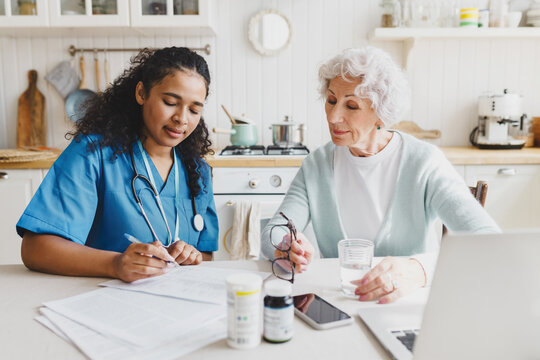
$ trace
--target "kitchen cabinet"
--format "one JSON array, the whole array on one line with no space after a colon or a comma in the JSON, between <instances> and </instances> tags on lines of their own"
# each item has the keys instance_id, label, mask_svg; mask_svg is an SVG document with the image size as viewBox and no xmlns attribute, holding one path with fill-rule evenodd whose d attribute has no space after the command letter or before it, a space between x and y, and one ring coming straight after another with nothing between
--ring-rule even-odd
<instances>
[{"instance_id":1,"label":"kitchen cabinet","mask_svg":"<svg viewBox=\"0 0 540 360\"><path fill-rule=\"evenodd\" d=\"M172 33L186 35L215 35L213 20L211 12L210 0L49 0L0 0L0 35L17 36L32 36L37 33L41 36L61 36L65 34L66 28L79 35L97 35L95 33L143 36L168 35Z\"/></svg>"},{"instance_id":2,"label":"kitchen cabinet","mask_svg":"<svg viewBox=\"0 0 540 360\"><path fill-rule=\"evenodd\" d=\"M0 0L0 27L18 27L23 28L48 26L48 6L49 2L46 0Z\"/></svg>"},{"instance_id":3,"label":"kitchen cabinet","mask_svg":"<svg viewBox=\"0 0 540 360\"><path fill-rule=\"evenodd\" d=\"M487 211L499 225L504 230L530 228L540 228L540 165L469 165L465 166L465 179L467 184L475 184L479 180L483 180L487 182L488 188L485 207Z\"/></svg>"},{"instance_id":4,"label":"kitchen cabinet","mask_svg":"<svg viewBox=\"0 0 540 360\"><path fill-rule=\"evenodd\" d=\"M87 27L110 26L129 26L129 8L127 0L80 0L76 1L70 0L52 0L49 4L49 22L51 27Z\"/></svg>"},{"instance_id":5,"label":"kitchen cabinet","mask_svg":"<svg viewBox=\"0 0 540 360\"><path fill-rule=\"evenodd\" d=\"M236 206L245 201L245 205L258 203L260 211L260 227L264 226L277 210L297 172L298 167L214 167L212 172L214 197L219 224L219 249L214 255L215 260L229 260L231 255L229 251L234 217Z\"/></svg>"},{"instance_id":6,"label":"kitchen cabinet","mask_svg":"<svg viewBox=\"0 0 540 360\"><path fill-rule=\"evenodd\" d=\"M212 29L212 21L209 0L130 0L131 12L131 23L132 27L149 28L178 27L198 29L205 28Z\"/></svg>"},{"instance_id":7,"label":"kitchen cabinet","mask_svg":"<svg viewBox=\"0 0 540 360\"><path fill-rule=\"evenodd\" d=\"M0 170L0 264L22 263L20 256L21 239L17 234L15 228L16 223L34 194L37 190L42 180L42 169L8 170Z\"/></svg>"}]
</instances>

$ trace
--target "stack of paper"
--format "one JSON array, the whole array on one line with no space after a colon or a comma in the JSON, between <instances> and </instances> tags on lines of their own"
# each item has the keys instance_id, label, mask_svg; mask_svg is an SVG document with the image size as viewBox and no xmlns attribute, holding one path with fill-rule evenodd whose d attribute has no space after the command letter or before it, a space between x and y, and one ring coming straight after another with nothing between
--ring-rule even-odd
<instances>
[{"instance_id":1,"label":"stack of paper","mask_svg":"<svg viewBox=\"0 0 540 360\"><path fill-rule=\"evenodd\" d=\"M44 303L37 320L63 338L77 346L85 355L92 359L116 359L120 358L141 359L175 359L190 352L226 337L225 277L239 270L197 267L185 267L173 270L166 275L134 282L130 284L115 280L102 283L107 287L64 299ZM255 272L264 279L270 273Z\"/></svg>"},{"instance_id":2,"label":"stack of paper","mask_svg":"<svg viewBox=\"0 0 540 360\"><path fill-rule=\"evenodd\" d=\"M225 280L230 274L241 272L248 272L239 270L207 267L194 267L185 267L158 277L141 280L133 283L126 283L120 280L113 280L105 282L99 285L120 289L143 292L158 295L170 296L175 298L226 305L226 289ZM251 272L259 275L264 279L270 275L270 273L262 272Z\"/></svg>"}]
</instances>

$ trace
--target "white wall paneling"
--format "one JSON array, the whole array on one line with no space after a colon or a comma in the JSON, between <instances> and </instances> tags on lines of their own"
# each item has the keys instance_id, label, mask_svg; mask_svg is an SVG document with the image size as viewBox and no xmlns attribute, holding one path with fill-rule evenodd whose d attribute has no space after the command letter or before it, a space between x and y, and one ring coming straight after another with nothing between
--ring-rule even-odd
<instances>
[{"instance_id":1,"label":"white wall paneling","mask_svg":"<svg viewBox=\"0 0 540 360\"><path fill-rule=\"evenodd\" d=\"M380 24L380 0L211 0L216 20L216 35L179 36L172 32L166 36L76 36L67 28L65 35L54 37L0 37L0 148L13 148L16 142L17 99L28 86L27 71L35 68L39 73L38 87L46 97L49 145L63 148L68 144L63 135L73 126L64 113L64 103L54 88L45 81L43 76L62 60L71 59L66 49L72 44L78 47L128 47L198 46L211 45L211 55L203 55L209 63L212 79L210 93L204 113L209 128L217 127L228 128L230 124L220 105L226 105L234 115L244 114L258 123L259 143L266 145L272 144L270 124L281 121L285 115L291 116L293 120L307 124L306 144L312 149L329 140L322 102L318 94L317 69L322 62L342 49L367 43L368 32ZM505 87L524 96L524 111L532 116L540 116L540 73L537 66L540 61L540 39L449 39L419 39L414 47L415 54L407 72L412 90L412 106L405 119L413 120L426 129L440 129L443 137L435 143L446 146L468 145L468 135L476 123L476 105L478 96L485 91L500 93ZM290 46L276 57L264 57L255 52L247 40L248 19L258 11L270 8L277 9L291 20L293 35ZM127 65L133 53L107 53L112 80L119 75ZM402 63L403 42L399 41L380 41L372 43L390 52L398 63ZM89 88L95 89L93 54L85 54ZM229 136L211 134L217 148L221 148L229 143ZM105 86L103 71L104 54L99 54L101 69L101 87ZM78 69L76 58L73 64Z\"/></svg>"}]
</instances>

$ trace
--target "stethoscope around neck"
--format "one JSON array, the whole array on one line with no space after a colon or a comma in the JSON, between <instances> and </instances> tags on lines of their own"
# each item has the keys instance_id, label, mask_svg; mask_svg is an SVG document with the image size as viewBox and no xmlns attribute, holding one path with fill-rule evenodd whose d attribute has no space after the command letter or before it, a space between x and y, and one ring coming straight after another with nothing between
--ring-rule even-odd
<instances>
[{"instance_id":1,"label":"stethoscope around neck","mask_svg":"<svg viewBox=\"0 0 540 360\"><path fill-rule=\"evenodd\" d=\"M144 218L152 233L155 239L159 242L159 239L145 212L140 198L136 191L135 186L136 180L139 179L146 183L152 192L156 200L156 202L167 228L168 236L167 246L171 244L173 238L160 198L159 194L152 180L153 180L146 158L142 144L138 141L142 156L151 179L148 178L138 172L135 162L132 147L130 150L130 157L134 172L131 182L131 187L134 198L138 205ZM204 219L197 211L194 195L191 198L193 213L192 224L195 230L199 232L203 230L204 226ZM175 204L178 197L178 189L179 185L178 176L178 161L175 150L173 148L174 155L175 177ZM179 220L178 211L177 209L175 233L174 241L179 240L178 236L179 228Z\"/></svg>"}]
</instances>

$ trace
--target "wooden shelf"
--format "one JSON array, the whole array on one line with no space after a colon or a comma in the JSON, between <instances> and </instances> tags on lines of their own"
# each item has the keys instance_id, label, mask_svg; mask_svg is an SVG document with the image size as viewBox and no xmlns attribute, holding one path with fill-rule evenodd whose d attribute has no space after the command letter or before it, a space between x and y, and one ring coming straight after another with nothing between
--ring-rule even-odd
<instances>
[{"instance_id":1,"label":"wooden shelf","mask_svg":"<svg viewBox=\"0 0 540 360\"><path fill-rule=\"evenodd\" d=\"M422 39L497 39L540 38L540 27L497 28L463 28L456 27L452 28L376 28L370 32L368 36L369 40L378 41L401 41L404 43L403 50L403 67L407 70L412 60L413 50L417 40Z\"/></svg>"},{"instance_id":2,"label":"wooden shelf","mask_svg":"<svg viewBox=\"0 0 540 360\"><path fill-rule=\"evenodd\" d=\"M369 35L370 40L387 41L402 41L408 39L460 38L540 38L540 27L521 27L517 28L375 28Z\"/></svg>"}]
</instances>

